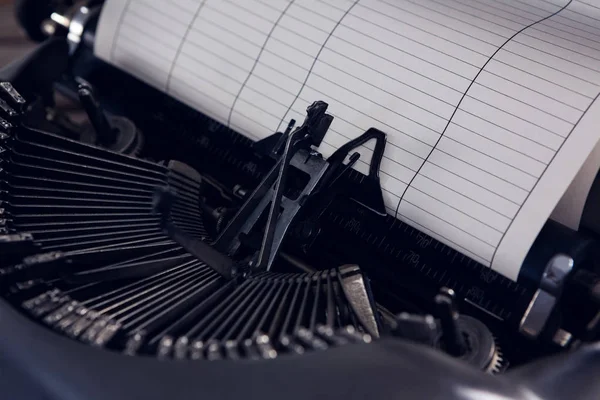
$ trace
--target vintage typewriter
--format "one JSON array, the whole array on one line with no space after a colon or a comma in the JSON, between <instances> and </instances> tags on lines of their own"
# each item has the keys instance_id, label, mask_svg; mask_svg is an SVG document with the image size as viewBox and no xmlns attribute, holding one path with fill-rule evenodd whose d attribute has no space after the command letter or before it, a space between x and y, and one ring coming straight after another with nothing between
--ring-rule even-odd
<instances>
[{"instance_id":1,"label":"vintage typewriter","mask_svg":"<svg viewBox=\"0 0 600 400\"><path fill-rule=\"evenodd\" d=\"M53 35L28 56L0 72L0 389L4 398L116 399L137 398L363 398L526 399L599 398L599 372L600 281L594 237L548 222L531 250L517 284L385 213L377 169L387 141L384 133L372 128L325 159L317 152L332 119L325 103L315 98L304 119L256 143L95 58L91 49L101 1L78 6L57 2L52 23L21 9L21 21L33 37ZM371 140L376 145L368 177L353 170L358 146Z\"/></svg>"}]
</instances>

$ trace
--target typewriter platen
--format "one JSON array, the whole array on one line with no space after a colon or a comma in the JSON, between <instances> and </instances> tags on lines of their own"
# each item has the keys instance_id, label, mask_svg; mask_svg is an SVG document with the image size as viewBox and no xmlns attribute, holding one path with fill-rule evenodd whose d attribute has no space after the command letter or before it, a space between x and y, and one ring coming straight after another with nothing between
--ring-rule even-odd
<instances>
[{"instance_id":1,"label":"typewriter platen","mask_svg":"<svg viewBox=\"0 0 600 400\"><path fill-rule=\"evenodd\" d=\"M470 398L493 394L507 398L563 398L569 396L598 398L598 337L600 293L594 239L549 222L532 248L517 284L386 214L378 178L379 161L386 145L385 133L372 128L325 160L317 151L331 120L326 104L316 99L303 121L290 121L288 128L256 143L94 58L92 50L98 7L57 8L52 21L35 21L54 36L24 59L0 72L1 264L0 269L2 369L14 374L0 384L12 391L19 381L50 398L191 398L197 395L232 399L244 396L341 397ZM351 169L359 156L353 149L371 140L376 146L368 177Z\"/></svg>"}]
</instances>

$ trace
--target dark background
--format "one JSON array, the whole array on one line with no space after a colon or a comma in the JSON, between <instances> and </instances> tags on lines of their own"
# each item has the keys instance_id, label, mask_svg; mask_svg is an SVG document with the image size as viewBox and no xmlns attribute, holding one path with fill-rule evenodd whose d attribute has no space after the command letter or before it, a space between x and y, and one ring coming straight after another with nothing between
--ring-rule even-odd
<instances>
[{"instance_id":1,"label":"dark background","mask_svg":"<svg viewBox=\"0 0 600 400\"><path fill-rule=\"evenodd\" d=\"M29 49L33 47L33 44L26 39L25 36L18 26L13 15L13 0L0 0L0 68L26 53Z\"/></svg>"}]
</instances>

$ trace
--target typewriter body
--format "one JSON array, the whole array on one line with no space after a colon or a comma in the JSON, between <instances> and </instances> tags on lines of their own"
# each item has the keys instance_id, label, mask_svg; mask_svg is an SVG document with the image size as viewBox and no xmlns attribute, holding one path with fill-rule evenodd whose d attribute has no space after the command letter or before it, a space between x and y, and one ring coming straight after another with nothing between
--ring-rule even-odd
<instances>
[{"instance_id":1,"label":"typewriter body","mask_svg":"<svg viewBox=\"0 0 600 400\"><path fill-rule=\"evenodd\" d=\"M101 1L55 8L52 20L32 24L53 35L28 56L0 72L0 354L0 388L11 398L102 399L153 398L360 398L529 399L598 398L600 394L600 282L596 238L548 221L528 255L518 282L513 282L385 213L378 176L379 162L386 143L385 133L372 128L325 160L317 151L332 118L319 98L307 111L306 118L257 143L93 57L94 34ZM368 176L352 170L357 146L372 140L376 147Z\"/></svg>"}]
</instances>

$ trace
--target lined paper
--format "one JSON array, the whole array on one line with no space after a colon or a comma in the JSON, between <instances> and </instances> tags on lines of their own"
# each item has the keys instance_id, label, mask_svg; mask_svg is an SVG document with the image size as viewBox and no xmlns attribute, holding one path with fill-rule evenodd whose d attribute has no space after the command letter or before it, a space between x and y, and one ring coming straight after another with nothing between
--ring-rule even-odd
<instances>
[{"instance_id":1,"label":"lined paper","mask_svg":"<svg viewBox=\"0 0 600 400\"><path fill-rule=\"evenodd\" d=\"M104 6L96 38L96 55L251 138L260 139L284 128L290 119L304 120L306 107L316 100L326 100L335 119L320 149L325 156L373 126L388 134L388 144L380 175L388 212L516 281L522 261L546 219L596 143L600 133L589 125L600 113L591 111L600 90L600 8L587 0L121 0L108 0ZM366 173L373 147L367 143L355 168Z\"/></svg>"}]
</instances>

